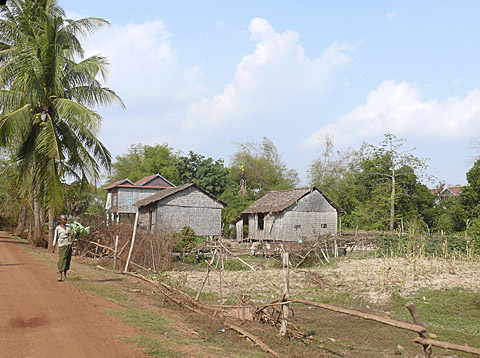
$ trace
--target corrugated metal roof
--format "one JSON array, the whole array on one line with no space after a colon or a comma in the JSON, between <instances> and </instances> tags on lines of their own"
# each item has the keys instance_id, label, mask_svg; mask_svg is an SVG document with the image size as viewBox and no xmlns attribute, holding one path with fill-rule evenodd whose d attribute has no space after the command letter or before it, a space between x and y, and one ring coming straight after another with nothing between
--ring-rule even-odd
<instances>
[{"instance_id":1,"label":"corrugated metal roof","mask_svg":"<svg viewBox=\"0 0 480 358\"><path fill-rule=\"evenodd\" d=\"M147 198L140 200L133 204L134 206L141 207L145 206L150 204L164 199L174 194L193 186L212 198L224 206L227 206L227 204L220 200L218 198L204 190L197 185L193 183L189 183L175 187L165 189Z\"/></svg>"}]
</instances>

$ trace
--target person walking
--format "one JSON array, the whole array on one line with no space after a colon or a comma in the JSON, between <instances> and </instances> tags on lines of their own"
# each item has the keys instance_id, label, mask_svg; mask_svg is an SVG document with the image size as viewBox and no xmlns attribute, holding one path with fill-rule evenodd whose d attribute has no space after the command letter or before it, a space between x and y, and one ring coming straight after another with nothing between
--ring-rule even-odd
<instances>
[{"instance_id":1,"label":"person walking","mask_svg":"<svg viewBox=\"0 0 480 358\"><path fill-rule=\"evenodd\" d=\"M52 248L52 253L54 253L56 244L58 243L59 252L58 269L60 274L59 283L67 279L67 272L70 268L70 265L72 253L72 233L70 233L70 225L67 224L67 216L62 214L60 217L60 224L56 227L54 237Z\"/></svg>"}]
</instances>

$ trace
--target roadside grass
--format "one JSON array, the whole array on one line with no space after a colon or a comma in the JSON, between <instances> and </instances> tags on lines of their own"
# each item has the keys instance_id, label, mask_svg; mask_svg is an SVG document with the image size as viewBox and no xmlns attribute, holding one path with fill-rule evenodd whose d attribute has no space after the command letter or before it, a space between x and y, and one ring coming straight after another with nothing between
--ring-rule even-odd
<instances>
[{"instance_id":1,"label":"roadside grass","mask_svg":"<svg viewBox=\"0 0 480 358\"><path fill-rule=\"evenodd\" d=\"M267 354L256 349L248 349L249 345L234 332L220 333L218 329L223 328L210 319L181 312L163 316L161 308L166 302L157 295L153 297L137 292L133 294L130 289L137 287L133 280L119 279L119 275L97 270L86 264L74 262L74 271L68 283L116 303L120 308L110 309L106 312L141 330L140 334L132 338L125 339L138 345L153 357L201 356L248 357L267 357ZM246 329L257 335L267 344L278 351L288 352L288 356L304 357L311 356L379 357L394 356L397 345L403 346L403 356L422 355L422 347L410 341L418 335L414 333L316 308L293 303L292 322L311 337L303 342L279 338L277 328L252 325ZM296 297L339 306L357 309L366 312L384 314L389 312L393 318L413 322L405 304L409 301L415 302L428 333L435 333L438 340L480 348L480 293L459 288L444 290L422 289L406 298L394 293L387 303L375 304L363 300L359 294L342 286L331 285L321 289L317 287L308 288ZM57 257L25 245L25 249L34 254L37 259L55 270ZM469 357L469 355L433 347L434 354L438 357ZM200 300L206 303L218 303L218 294L202 293ZM179 325L195 327L196 335L186 335L179 329ZM318 267L337 267L338 262L332 259L330 264ZM224 297L227 304L237 301L237 297ZM260 264L259 258L250 259L246 256L245 261ZM188 294L195 297L196 290L187 290ZM267 302L271 297L258 297ZM185 349L191 349L185 356ZM145 300L149 300L149 304L145 306Z\"/></svg>"}]
</instances>

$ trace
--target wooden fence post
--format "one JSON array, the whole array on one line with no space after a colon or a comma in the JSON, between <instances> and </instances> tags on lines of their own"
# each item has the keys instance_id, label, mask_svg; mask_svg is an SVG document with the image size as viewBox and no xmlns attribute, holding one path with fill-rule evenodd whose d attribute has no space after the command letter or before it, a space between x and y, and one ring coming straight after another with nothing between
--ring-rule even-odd
<instances>
[{"instance_id":1,"label":"wooden fence post","mask_svg":"<svg viewBox=\"0 0 480 358\"><path fill-rule=\"evenodd\" d=\"M129 253L125 267L124 271L127 272L128 272L128 268L132 254L134 246L136 234L138 224L139 216L139 212L137 208L137 211L135 219L134 228L133 232L131 245Z\"/></svg>"},{"instance_id":2,"label":"wooden fence post","mask_svg":"<svg viewBox=\"0 0 480 358\"><path fill-rule=\"evenodd\" d=\"M116 270L117 257L118 251L119 236L117 233L115 240L114 257L114 270Z\"/></svg>"},{"instance_id":3,"label":"wooden fence post","mask_svg":"<svg viewBox=\"0 0 480 358\"><path fill-rule=\"evenodd\" d=\"M407 302L406 307L409 311L415 324L420 326L424 326L419 314L418 310L413 302ZM432 352L432 350L431 345L423 345L424 353L427 358L431 356ZM420 338L423 339L427 339L426 333L422 332L423 333L419 333Z\"/></svg>"},{"instance_id":4,"label":"wooden fence post","mask_svg":"<svg viewBox=\"0 0 480 358\"><path fill-rule=\"evenodd\" d=\"M287 301L289 298L289 252L282 252L283 272L283 301ZM283 304L282 307L282 319L280 333L282 335L286 335L287 331L289 311L289 304Z\"/></svg>"}]
</instances>

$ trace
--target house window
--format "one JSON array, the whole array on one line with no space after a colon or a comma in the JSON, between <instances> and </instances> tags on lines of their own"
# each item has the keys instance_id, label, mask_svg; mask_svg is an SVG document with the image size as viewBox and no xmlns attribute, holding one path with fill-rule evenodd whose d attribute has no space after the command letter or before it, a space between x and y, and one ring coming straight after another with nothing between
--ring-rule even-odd
<instances>
[{"instance_id":1,"label":"house window","mask_svg":"<svg viewBox=\"0 0 480 358\"><path fill-rule=\"evenodd\" d=\"M258 213L258 230L264 230L264 213Z\"/></svg>"},{"instance_id":2,"label":"house window","mask_svg":"<svg viewBox=\"0 0 480 358\"><path fill-rule=\"evenodd\" d=\"M117 206L117 195L114 195L113 198L113 206Z\"/></svg>"},{"instance_id":3,"label":"house window","mask_svg":"<svg viewBox=\"0 0 480 358\"><path fill-rule=\"evenodd\" d=\"M321 226L319 226L323 229L326 229L327 228L327 224L321 224Z\"/></svg>"},{"instance_id":4,"label":"house window","mask_svg":"<svg viewBox=\"0 0 480 358\"><path fill-rule=\"evenodd\" d=\"M126 205L128 206L132 206L133 204L133 196L131 195L129 196L127 196L126 199Z\"/></svg>"}]
</instances>

